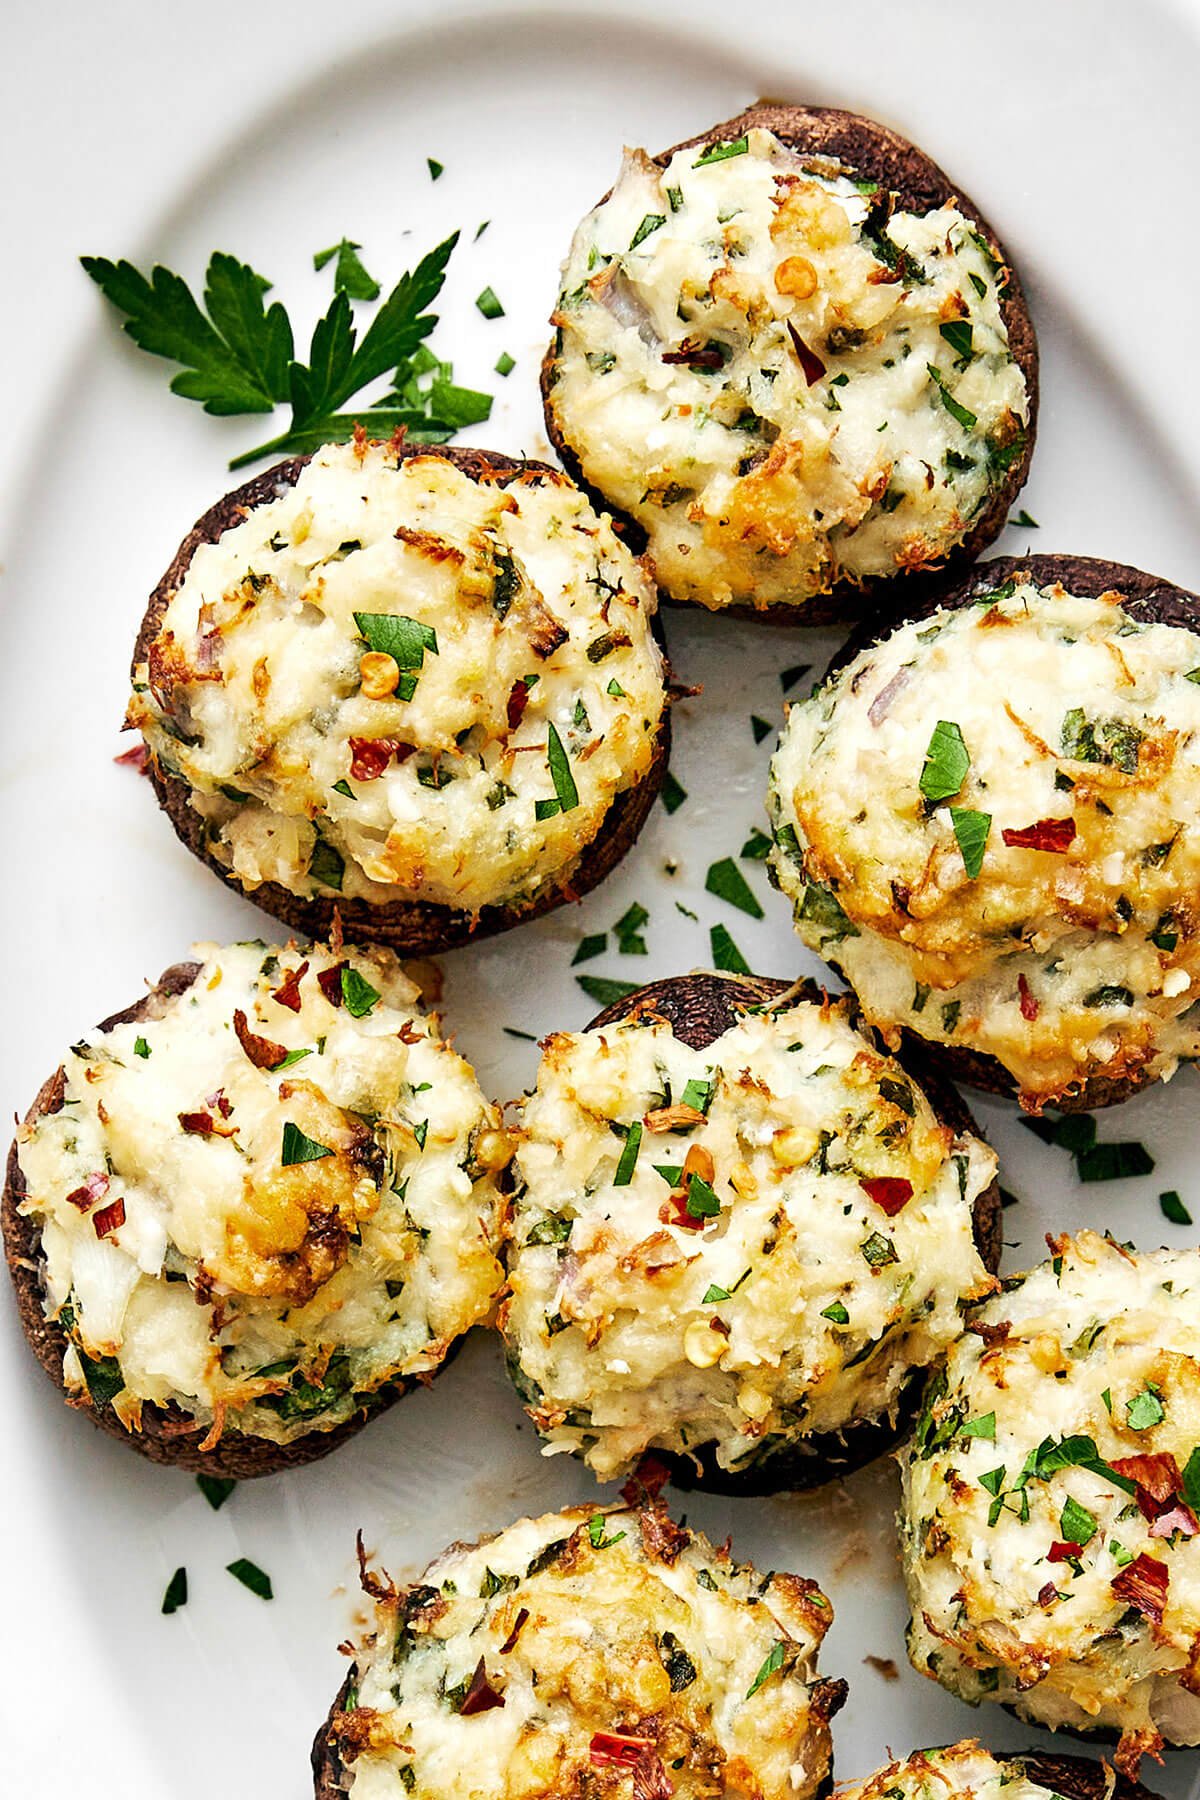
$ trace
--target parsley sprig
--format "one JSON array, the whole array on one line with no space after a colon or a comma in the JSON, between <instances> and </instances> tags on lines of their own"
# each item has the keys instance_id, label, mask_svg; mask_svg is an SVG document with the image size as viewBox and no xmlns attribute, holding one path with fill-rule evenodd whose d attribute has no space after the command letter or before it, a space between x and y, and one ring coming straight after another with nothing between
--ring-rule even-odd
<instances>
[{"instance_id":1,"label":"parsley sprig","mask_svg":"<svg viewBox=\"0 0 1200 1800\"><path fill-rule=\"evenodd\" d=\"M146 277L130 261L82 256L82 267L125 318L124 331L145 351L183 366L170 382L171 391L200 404L212 415L269 414L285 404L292 409L287 430L231 460L232 470L269 456L304 453L351 436L357 424L374 437L386 437L403 428L414 441L443 442L456 430L490 415L491 397L452 384L450 365L438 361L424 343L438 321L428 310L440 292L458 233L454 233L402 275L359 336L353 301L373 299L380 289L355 255L359 246L347 240L316 257L318 267L336 258L334 299L312 330L307 362L298 359L292 322L281 301L265 302L273 284L248 264L220 251L210 258L200 305L183 277L159 265ZM364 389L385 378L389 386L354 410L344 410Z\"/></svg>"}]
</instances>

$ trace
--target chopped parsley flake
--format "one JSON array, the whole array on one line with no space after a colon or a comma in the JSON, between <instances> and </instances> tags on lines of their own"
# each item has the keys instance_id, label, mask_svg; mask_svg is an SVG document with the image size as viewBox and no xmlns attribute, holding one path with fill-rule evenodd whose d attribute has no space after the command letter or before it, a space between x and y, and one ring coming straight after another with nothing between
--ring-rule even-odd
<instances>
[{"instance_id":1,"label":"chopped parsley flake","mask_svg":"<svg viewBox=\"0 0 1200 1800\"><path fill-rule=\"evenodd\" d=\"M710 866L706 879L706 890L756 919L761 919L764 915L762 907L732 858L724 858Z\"/></svg>"},{"instance_id":2,"label":"chopped parsley flake","mask_svg":"<svg viewBox=\"0 0 1200 1800\"><path fill-rule=\"evenodd\" d=\"M188 1602L188 1581L186 1569L180 1566L173 1573L165 1591L161 1608L162 1615L171 1615Z\"/></svg>"},{"instance_id":3,"label":"chopped parsley flake","mask_svg":"<svg viewBox=\"0 0 1200 1800\"><path fill-rule=\"evenodd\" d=\"M729 933L722 924L716 923L710 929L710 943L713 968L727 972L746 974L751 974L750 967Z\"/></svg>"},{"instance_id":4,"label":"chopped parsley flake","mask_svg":"<svg viewBox=\"0 0 1200 1800\"><path fill-rule=\"evenodd\" d=\"M142 1036L138 1036L135 1040L134 1049L134 1054L142 1059L148 1059L152 1053L149 1045L146 1039Z\"/></svg>"},{"instance_id":5,"label":"chopped parsley flake","mask_svg":"<svg viewBox=\"0 0 1200 1800\"><path fill-rule=\"evenodd\" d=\"M991 814L967 808L950 808L950 818L968 879L975 880L979 876L992 820Z\"/></svg>"},{"instance_id":6,"label":"chopped parsley flake","mask_svg":"<svg viewBox=\"0 0 1200 1800\"><path fill-rule=\"evenodd\" d=\"M641 1121L634 1121L627 1129L624 1146L615 1172L613 1184L618 1187L630 1185L634 1173L643 1136L643 1127Z\"/></svg>"},{"instance_id":7,"label":"chopped parsley flake","mask_svg":"<svg viewBox=\"0 0 1200 1800\"><path fill-rule=\"evenodd\" d=\"M326 1158L336 1154L333 1150L306 1136L294 1122L289 1120L284 1123L281 1154L281 1164L286 1167Z\"/></svg>"},{"instance_id":8,"label":"chopped parsley flake","mask_svg":"<svg viewBox=\"0 0 1200 1800\"><path fill-rule=\"evenodd\" d=\"M687 792L669 770L664 778L660 792L662 803L668 814L672 814L683 804L687 797Z\"/></svg>"},{"instance_id":9,"label":"chopped parsley flake","mask_svg":"<svg viewBox=\"0 0 1200 1800\"><path fill-rule=\"evenodd\" d=\"M273 1590L270 1577L253 1562L245 1558L239 1558L227 1566L227 1571L259 1598L270 1601L273 1597Z\"/></svg>"},{"instance_id":10,"label":"chopped parsley flake","mask_svg":"<svg viewBox=\"0 0 1200 1800\"><path fill-rule=\"evenodd\" d=\"M1189 1225L1193 1222L1191 1213L1183 1202L1178 1192L1172 1189L1159 1194L1159 1202L1162 1213L1171 1223L1179 1225Z\"/></svg>"},{"instance_id":11,"label":"chopped parsley flake","mask_svg":"<svg viewBox=\"0 0 1200 1800\"><path fill-rule=\"evenodd\" d=\"M960 728L955 721L939 720L934 727L925 756L919 784L921 793L926 800L935 804L951 798L960 791L970 766L970 760Z\"/></svg>"},{"instance_id":12,"label":"chopped parsley flake","mask_svg":"<svg viewBox=\"0 0 1200 1800\"><path fill-rule=\"evenodd\" d=\"M607 946L607 932L585 935L581 940L572 959L572 967L605 953Z\"/></svg>"},{"instance_id":13,"label":"chopped parsley flake","mask_svg":"<svg viewBox=\"0 0 1200 1800\"><path fill-rule=\"evenodd\" d=\"M228 1499L238 1484L234 1479L203 1474L198 1474L196 1478L197 1485L209 1505L214 1511L220 1509Z\"/></svg>"},{"instance_id":14,"label":"chopped parsley flake","mask_svg":"<svg viewBox=\"0 0 1200 1800\"><path fill-rule=\"evenodd\" d=\"M1141 1432L1161 1423L1166 1415L1158 1392L1150 1384L1144 1389L1129 1402L1126 1409L1127 1422L1131 1430Z\"/></svg>"},{"instance_id":15,"label":"chopped parsley flake","mask_svg":"<svg viewBox=\"0 0 1200 1800\"><path fill-rule=\"evenodd\" d=\"M773 1675L782 1668L787 1647L783 1641L776 1641L757 1673L746 1695L747 1700L753 1697Z\"/></svg>"},{"instance_id":16,"label":"chopped parsley flake","mask_svg":"<svg viewBox=\"0 0 1200 1800\"><path fill-rule=\"evenodd\" d=\"M588 996L602 1006L607 1006L625 998L636 990L637 984L634 982L584 975L576 977L576 981Z\"/></svg>"},{"instance_id":17,"label":"chopped parsley flake","mask_svg":"<svg viewBox=\"0 0 1200 1800\"><path fill-rule=\"evenodd\" d=\"M505 309L492 288L488 285L477 297L475 304L480 313L487 319L492 320L504 316Z\"/></svg>"}]
</instances>

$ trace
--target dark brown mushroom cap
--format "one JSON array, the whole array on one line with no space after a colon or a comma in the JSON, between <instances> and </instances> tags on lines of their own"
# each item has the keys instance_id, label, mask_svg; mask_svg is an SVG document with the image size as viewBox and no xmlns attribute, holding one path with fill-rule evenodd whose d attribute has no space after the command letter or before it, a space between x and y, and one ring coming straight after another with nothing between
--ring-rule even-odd
<instances>
[{"instance_id":1,"label":"dark brown mushroom cap","mask_svg":"<svg viewBox=\"0 0 1200 1800\"><path fill-rule=\"evenodd\" d=\"M1068 592L1093 599L1115 591L1129 616L1143 623L1161 623L1193 631L1200 639L1200 595L1128 565L1091 557L1044 554L990 559L975 566L964 578L950 584L935 580L924 584L904 611L882 626L878 620L860 624L833 658L822 680L826 682L855 658L905 624L923 619L942 609L960 610L1012 577L1026 575L1037 588L1060 582ZM907 1027L903 1029L903 1055L920 1055L947 1076L980 1090L1010 1097L1017 1093L1017 1083L997 1059L980 1050L928 1041ZM1120 1103L1142 1088L1155 1085L1158 1077L1144 1070L1117 1079L1091 1075L1076 1094L1061 1097L1054 1104L1059 1112L1085 1112ZM843 969L829 956L830 966L845 980Z\"/></svg>"},{"instance_id":2,"label":"dark brown mushroom cap","mask_svg":"<svg viewBox=\"0 0 1200 1800\"><path fill-rule=\"evenodd\" d=\"M1010 508L1026 479L1036 437L1039 397L1039 362L1036 335L1021 282L1000 239L981 211L922 150L882 123L842 109L761 101L736 117L671 147L652 159L663 168L679 150L731 141L753 128L766 129L799 154L828 158L859 178L873 180L896 195L903 209L923 213L953 202L972 221L998 261L1008 270L1008 280L999 301L1011 352L1026 381L1028 415L1024 448L994 489L964 540L947 555L943 567L957 569L972 561L1001 533ZM839 581L828 592L794 606L776 605L760 610L746 604L717 609L728 616L792 625L799 623L818 625L865 616L880 605L896 605L922 577L907 574L869 582ZM547 433L565 468L601 508L625 518L587 479L555 413L553 399L558 352L555 338L543 358L540 380ZM637 521L626 517L627 539L633 548L643 549L647 536ZM664 601L675 597L660 589Z\"/></svg>"},{"instance_id":3,"label":"dark brown mushroom cap","mask_svg":"<svg viewBox=\"0 0 1200 1800\"><path fill-rule=\"evenodd\" d=\"M230 887L303 936L326 940L337 914L345 940L387 946L402 956L430 955L490 936L537 917L583 895L602 882L632 846L649 813L666 774L671 735L668 707L663 713L651 765L639 782L615 797L598 831L567 880L547 886L526 904L486 906L476 915L432 902L396 901L382 905L338 895L299 896L274 881L249 889L210 852L204 820L191 804L191 789L184 778L170 774L152 757L147 768L158 799L182 842ZM256 508L278 498L298 480L310 456L282 462L224 496L197 520L152 594L137 636L132 665L133 673L146 656L166 610L183 581L197 548L214 543ZM464 447L403 444L397 453L401 460L430 455L450 462L473 480L503 486L533 476L563 477L547 464ZM656 619L655 636L663 642Z\"/></svg>"},{"instance_id":4,"label":"dark brown mushroom cap","mask_svg":"<svg viewBox=\"0 0 1200 1800\"><path fill-rule=\"evenodd\" d=\"M1109 1800L1110 1794L1113 1800L1159 1800L1158 1796L1139 1781L1109 1769L1108 1764L1065 1753L1032 1751L1007 1757L1006 1761L1016 1764L1032 1780L1069 1800Z\"/></svg>"},{"instance_id":5,"label":"dark brown mushroom cap","mask_svg":"<svg viewBox=\"0 0 1200 1800\"><path fill-rule=\"evenodd\" d=\"M736 1495L751 1495L812 1488L849 1473L882 1455L904 1436L919 1406L925 1373L914 1370L901 1395L894 1424L885 1419L857 1424L842 1432L813 1435L736 1472L719 1467L711 1446L699 1446L692 1459L653 1448L653 1455L668 1466L675 1486ZM787 993L792 1003L822 1004L830 997L812 981L788 982L773 978L698 972L655 981L603 1009L584 1029L594 1030L644 1015L666 1018L674 1034L693 1049L704 1050L735 1024L746 1007L771 1004ZM972 1116L952 1086L927 1067L923 1055L905 1053L903 1065L927 1096L939 1121L958 1134L978 1131ZM982 1260L991 1273L997 1272L1002 1244L1002 1210L998 1180L994 1179L973 1204L973 1233ZM870 1043L878 1043L872 1031L856 1016L853 1022Z\"/></svg>"},{"instance_id":6,"label":"dark brown mushroom cap","mask_svg":"<svg viewBox=\"0 0 1200 1800\"><path fill-rule=\"evenodd\" d=\"M60 1393L96 1426L154 1462L192 1472L243 1480L303 1465L328 1454L416 1384L410 1377L377 1389L355 1417L330 1430L311 1430L285 1444L230 1430L209 1450L200 1447L209 1427L195 1424L178 1406L144 1405L140 1432L127 1430L109 1403L97 1405L89 1393L67 1394L61 1368L69 1340L62 1326L45 1315L40 1228L35 1220L17 1210L28 1192L15 1140L9 1152L0 1216L6 1258L14 1286L20 1323L34 1354ZM140 1001L105 1020L97 1029L104 1033L119 1025L161 1017L167 1003L190 988L200 971L200 963L174 964ZM26 1124L60 1109L63 1098L64 1070L60 1067L40 1090L26 1116ZM440 1367L444 1368L458 1348L454 1345Z\"/></svg>"}]
</instances>

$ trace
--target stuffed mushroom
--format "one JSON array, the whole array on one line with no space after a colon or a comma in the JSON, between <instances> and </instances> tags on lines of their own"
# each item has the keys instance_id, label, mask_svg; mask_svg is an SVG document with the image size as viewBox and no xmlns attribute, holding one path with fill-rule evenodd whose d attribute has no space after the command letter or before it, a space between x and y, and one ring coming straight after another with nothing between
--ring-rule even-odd
<instances>
[{"instance_id":1,"label":"stuffed mushroom","mask_svg":"<svg viewBox=\"0 0 1200 1800\"><path fill-rule=\"evenodd\" d=\"M995 1159L952 1092L923 1086L858 1028L849 1002L832 1002L812 985L698 974L651 984L579 1032L547 1039L536 1088L521 1111L507 1239L508 1284L500 1315L512 1375L547 1450L580 1455L603 1481L625 1474L649 1450L666 1459L679 1482L741 1493L816 1485L883 1452L911 1413L924 1370L959 1332L964 1305L990 1292L999 1245Z\"/></svg>"},{"instance_id":2,"label":"stuffed mushroom","mask_svg":"<svg viewBox=\"0 0 1200 1800\"><path fill-rule=\"evenodd\" d=\"M1200 599L1137 570L1084 558L997 559L874 643L866 633L851 642L823 684L790 712L769 776L774 878L792 903L796 930L853 986L867 1019L893 1042L920 1038L951 1074L1018 1097L1031 1110L1109 1105L1200 1055L1200 919L1195 902L1200 861Z\"/></svg>"},{"instance_id":3,"label":"stuffed mushroom","mask_svg":"<svg viewBox=\"0 0 1200 1800\"><path fill-rule=\"evenodd\" d=\"M834 109L761 105L658 157L628 150L616 185L580 225L568 255L542 378L547 428L567 467L642 532L662 592L676 600L788 622L821 622L884 600L915 574L975 555L995 537L1024 478L1035 430L1037 345L1018 281L991 226L924 154L881 124Z\"/></svg>"},{"instance_id":4,"label":"stuffed mushroom","mask_svg":"<svg viewBox=\"0 0 1200 1800\"><path fill-rule=\"evenodd\" d=\"M839 1787L839 1800L1154 1800L1142 1784L1114 1774L1104 1765L1081 1757L1038 1751L995 1756L975 1740L964 1740L952 1745L915 1752L903 1761L894 1761L870 1776Z\"/></svg>"},{"instance_id":5,"label":"stuffed mushroom","mask_svg":"<svg viewBox=\"0 0 1200 1800\"><path fill-rule=\"evenodd\" d=\"M846 1683L818 1676L816 1659L833 1611L816 1583L779 1571L764 1576L652 1507L579 1509L523 1520L476 1544L452 1546L412 1586L401 1587L362 1566L374 1618L356 1649L353 1669L313 1747L317 1800L459 1800L466 1794L509 1800L592 1795L613 1800L690 1800L727 1792L775 1800L813 1800L829 1791L831 1756L829 1721L843 1703Z\"/></svg>"},{"instance_id":6,"label":"stuffed mushroom","mask_svg":"<svg viewBox=\"0 0 1200 1800\"><path fill-rule=\"evenodd\" d=\"M144 733L156 793L183 840L230 884L305 935L327 935L336 908L347 936L421 954L507 927L577 896L599 882L635 839L664 775L669 733L664 661L653 634L656 593L639 565L582 493L555 470L479 452L372 443L361 438L279 466L221 501L192 531L152 598L136 648L128 723Z\"/></svg>"},{"instance_id":7,"label":"stuffed mushroom","mask_svg":"<svg viewBox=\"0 0 1200 1800\"><path fill-rule=\"evenodd\" d=\"M914 1666L967 1701L999 1700L1036 1725L1119 1736L1117 1765L1128 1774L1165 1744L1200 1745L1200 1251L1138 1252L1089 1231L1056 1242L1052 1260L1005 1283L1005 1291L979 1308L931 1385L915 1433L903 1453L902 1546L912 1614L908 1649Z\"/></svg>"},{"instance_id":8,"label":"stuffed mushroom","mask_svg":"<svg viewBox=\"0 0 1200 1800\"><path fill-rule=\"evenodd\" d=\"M171 968L144 999L73 1046L17 1131L3 1202L4 1238L24 1329L36 1354L71 1405L152 1460L241 1478L320 1457L414 1382L430 1380L468 1329L490 1317L500 1282L498 1177L510 1155L509 1141L469 1066L444 1041L390 952L199 945L195 961Z\"/></svg>"}]
</instances>

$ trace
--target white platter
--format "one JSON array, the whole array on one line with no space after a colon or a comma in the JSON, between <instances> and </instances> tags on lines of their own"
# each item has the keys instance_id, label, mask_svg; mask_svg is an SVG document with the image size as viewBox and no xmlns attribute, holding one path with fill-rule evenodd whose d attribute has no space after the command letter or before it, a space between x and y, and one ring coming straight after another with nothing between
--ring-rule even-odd
<instances>
[{"instance_id":1,"label":"white platter","mask_svg":"<svg viewBox=\"0 0 1200 1800\"><path fill-rule=\"evenodd\" d=\"M254 422L215 422L166 393L165 370L129 347L71 259L82 250L168 264L197 280L212 248L231 249L271 275L296 318L325 301L311 253L346 233L387 279L460 224L437 340L465 382L497 391L493 418L471 437L510 452L545 453L534 382L559 260L577 218L613 176L623 141L662 147L768 93L873 111L917 139L981 202L1021 263L1040 329L1045 387L1041 436L1024 502L1042 527L998 546L1108 554L1194 585L1200 575L1195 438L1200 382L1193 332L1200 246L1184 202L1195 174L1200 9L1165 4L1013 0L1003 9L945 4L760 5L754 13L705 0L643 8L567 2L535 13L494 5L211 1L199 12L111 0L101 9L21 4L0 81L9 279L0 298L10 407L0 460L3 525L0 637L0 789L8 866L0 1096L21 1111L65 1046L198 939L270 934L270 921L230 895L179 847L143 784L114 764L130 644L146 595L192 518L226 487L225 458L255 441ZM296 1800L308 1793L306 1747L342 1675L336 1647L354 1618L353 1535L359 1525L396 1574L411 1573L442 1544L595 1491L579 1468L541 1459L489 1341L479 1336L435 1388L404 1403L324 1464L242 1488L214 1515L188 1478L157 1470L86 1428L57 1402L0 1304L0 1445L5 1513L0 1698L5 1793L126 1800L237 1795ZM764 974L814 969L758 868L745 865L767 911L757 924L703 892L704 872L759 824L770 740L754 745L749 714L781 718L780 668L826 661L836 634L768 631L674 613L666 622L678 674L705 692L679 709L674 769L691 798L672 818L657 809L628 863L581 907L445 960L445 1012L491 1093L510 1098L532 1077L535 1049L502 1033L581 1025L592 1009L567 966L580 934L608 927L635 898L651 909L647 959L609 957L589 970L639 980L705 963L716 919ZM995 1709L974 1713L907 1670L893 1533L894 1475L887 1464L808 1500L688 1501L690 1516L761 1562L818 1576L837 1606L824 1665L852 1683L836 1732L839 1775L863 1773L886 1755L976 1732L998 1749L1036 1736ZM1010 1270L1038 1257L1044 1232L1091 1221L1146 1245L1195 1239L1160 1216L1157 1193L1174 1186L1200 1215L1191 1151L1197 1088L1192 1074L1100 1121L1102 1137L1142 1137L1158 1161L1150 1178L1081 1189L1064 1154L1041 1146L1002 1104L977 1105L1020 1204L1007 1213ZM1174 1800L1197 1790L1200 1755L1182 1752L1149 1779ZM266 1606L223 1573L239 1553L271 1572L277 1598ZM171 1619L158 1612L167 1576L181 1562L190 1571L190 1604ZM485 283L501 294L507 317L485 323L472 302ZM867 1654L896 1660L897 1681L864 1664ZM518 359L507 382L490 373L503 349Z\"/></svg>"}]
</instances>

